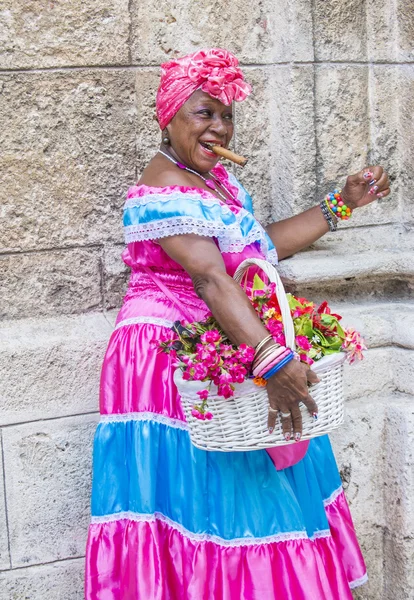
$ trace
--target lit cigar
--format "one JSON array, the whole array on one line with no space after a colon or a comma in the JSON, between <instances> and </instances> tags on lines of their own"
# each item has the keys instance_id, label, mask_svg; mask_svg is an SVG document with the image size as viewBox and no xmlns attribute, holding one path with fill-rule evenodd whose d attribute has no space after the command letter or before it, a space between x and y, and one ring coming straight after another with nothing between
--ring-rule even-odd
<instances>
[{"instance_id":1,"label":"lit cigar","mask_svg":"<svg viewBox=\"0 0 414 600\"><path fill-rule=\"evenodd\" d=\"M242 156L238 155L231 151L227 149L217 145L209 146L213 152L217 155L224 158L229 160L243 167L245 166L248 161L248 159Z\"/></svg>"}]
</instances>

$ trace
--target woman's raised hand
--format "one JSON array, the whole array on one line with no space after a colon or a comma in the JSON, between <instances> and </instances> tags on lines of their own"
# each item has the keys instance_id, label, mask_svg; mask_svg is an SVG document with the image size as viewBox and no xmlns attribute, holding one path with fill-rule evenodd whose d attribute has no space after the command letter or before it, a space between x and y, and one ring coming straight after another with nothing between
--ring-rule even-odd
<instances>
[{"instance_id":1,"label":"woman's raised hand","mask_svg":"<svg viewBox=\"0 0 414 600\"><path fill-rule=\"evenodd\" d=\"M344 187L341 194L344 203L352 209L364 206L379 198L387 197L390 193L390 181L387 172L380 166L369 166L356 174L348 176Z\"/></svg>"},{"instance_id":2,"label":"woman's raised hand","mask_svg":"<svg viewBox=\"0 0 414 600\"><path fill-rule=\"evenodd\" d=\"M301 412L299 406L300 401L304 403L312 415L316 415L318 410L315 402L310 395L308 389L308 383L313 384L319 381L317 375L309 368L296 360L292 360L278 371L268 380L267 389L269 400L269 411L268 422L269 432L272 432L275 426L276 418L280 416L282 425L283 433L286 440L290 440L293 429L293 434L296 441L300 440L302 433L302 421Z\"/></svg>"}]
</instances>

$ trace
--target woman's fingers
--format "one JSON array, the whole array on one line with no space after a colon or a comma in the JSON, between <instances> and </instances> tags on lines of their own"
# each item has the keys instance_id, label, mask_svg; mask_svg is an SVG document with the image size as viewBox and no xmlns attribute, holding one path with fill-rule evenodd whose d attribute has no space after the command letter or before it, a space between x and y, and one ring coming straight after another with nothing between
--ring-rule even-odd
<instances>
[{"instance_id":1,"label":"woman's fingers","mask_svg":"<svg viewBox=\"0 0 414 600\"><path fill-rule=\"evenodd\" d=\"M320 380L316 373L310 369L309 368L306 374L307 378L307 382L312 385L320 382Z\"/></svg>"},{"instance_id":2,"label":"woman's fingers","mask_svg":"<svg viewBox=\"0 0 414 600\"><path fill-rule=\"evenodd\" d=\"M294 406L296 407L293 407L291 412L292 416L293 428L293 432L295 441L299 441L301 439L302 431L302 417L301 412L299 406Z\"/></svg>"},{"instance_id":3,"label":"woman's fingers","mask_svg":"<svg viewBox=\"0 0 414 600\"><path fill-rule=\"evenodd\" d=\"M270 406L269 405L268 412L268 425L269 433L272 433L275 427L276 419L279 413L279 410Z\"/></svg>"},{"instance_id":4,"label":"woman's fingers","mask_svg":"<svg viewBox=\"0 0 414 600\"><path fill-rule=\"evenodd\" d=\"M371 195L377 195L382 192L389 188L389 184L390 184L388 175L386 172L382 172L381 176L372 184L368 193Z\"/></svg>"},{"instance_id":5,"label":"woman's fingers","mask_svg":"<svg viewBox=\"0 0 414 600\"><path fill-rule=\"evenodd\" d=\"M283 435L286 441L290 441L292 434L292 418L291 413L287 406L284 406L284 410L280 410L280 414L279 412L281 422Z\"/></svg>"},{"instance_id":6,"label":"woman's fingers","mask_svg":"<svg viewBox=\"0 0 414 600\"><path fill-rule=\"evenodd\" d=\"M312 416L316 416L318 412L318 408L316 403L313 399L310 394L308 394L306 399L302 400L305 405Z\"/></svg>"}]
</instances>

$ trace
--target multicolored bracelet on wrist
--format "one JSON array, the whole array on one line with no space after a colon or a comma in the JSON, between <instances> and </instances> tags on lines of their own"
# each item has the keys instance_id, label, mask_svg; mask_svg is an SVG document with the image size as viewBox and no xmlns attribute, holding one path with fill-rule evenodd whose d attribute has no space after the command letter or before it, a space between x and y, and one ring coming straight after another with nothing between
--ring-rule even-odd
<instances>
[{"instance_id":1,"label":"multicolored bracelet on wrist","mask_svg":"<svg viewBox=\"0 0 414 600\"><path fill-rule=\"evenodd\" d=\"M352 215L352 209L345 204L341 196L342 190L336 189L327 195L325 199L328 208L333 215L337 218L341 220L348 220Z\"/></svg>"},{"instance_id":2,"label":"multicolored bracelet on wrist","mask_svg":"<svg viewBox=\"0 0 414 600\"><path fill-rule=\"evenodd\" d=\"M329 193L319 205L326 220L329 226L330 231L336 231L337 227L337 220L348 220L352 215L352 209L345 204L342 198L340 189L335 189L333 192Z\"/></svg>"}]
</instances>

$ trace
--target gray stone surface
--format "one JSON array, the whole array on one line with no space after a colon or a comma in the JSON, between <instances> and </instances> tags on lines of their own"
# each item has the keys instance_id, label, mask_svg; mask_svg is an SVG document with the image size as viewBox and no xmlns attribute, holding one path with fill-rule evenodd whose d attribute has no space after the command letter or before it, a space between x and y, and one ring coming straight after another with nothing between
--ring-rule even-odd
<instances>
[{"instance_id":1,"label":"gray stone surface","mask_svg":"<svg viewBox=\"0 0 414 600\"><path fill-rule=\"evenodd\" d=\"M34 0L3 0L0 13L0 69L85 65L95 64L104 65L112 63L119 64L128 64L129 51L128 47L129 27L128 0L91 0L85 3L72 0L61 2L54 0L40 4Z\"/></svg>"},{"instance_id":2,"label":"gray stone surface","mask_svg":"<svg viewBox=\"0 0 414 600\"><path fill-rule=\"evenodd\" d=\"M11 557L13 567L18 567L82 556L85 551L86 535L90 512L89 502L91 471L92 440L97 420L95 414L20 425L4 428L3 433L7 504L9 517Z\"/></svg>"},{"instance_id":3,"label":"gray stone surface","mask_svg":"<svg viewBox=\"0 0 414 600\"><path fill-rule=\"evenodd\" d=\"M223 47L235 53L241 61L248 63L268 63L295 60L313 60L311 5L309 0L299 0L293 3L286 0L273 1L269 0L254 4L241 0L226 4L219 0L200 0L196 2L185 0L179 3L163 0L155 6L148 0L140 1L132 0L132 29L131 44L133 62L139 64L160 64L175 56L181 56L189 52L208 47Z\"/></svg>"},{"instance_id":4,"label":"gray stone surface","mask_svg":"<svg viewBox=\"0 0 414 600\"><path fill-rule=\"evenodd\" d=\"M156 94L160 78L160 71L156 68L151 69L137 70L135 79L136 97L136 145L137 167L136 180L138 180L142 171L148 163L150 159L156 152L160 144L161 138L161 133L157 122L155 119L156 112L155 105Z\"/></svg>"},{"instance_id":5,"label":"gray stone surface","mask_svg":"<svg viewBox=\"0 0 414 600\"><path fill-rule=\"evenodd\" d=\"M0 142L2 149L0 164L2 183L2 200L0 212L0 246L6 250L35 249L97 243L107 240L122 241L122 206L127 188L135 179L135 94L134 75L132 71L82 70L73 72L56 72L0 75Z\"/></svg>"},{"instance_id":6,"label":"gray stone surface","mask_svg":"<svg viewBox=\"0 0 414 600\"><path fill-rule=\"evenodd\" d=\"M325 0L324 2L313 2L315 57L318 61L363 61L366 57L366 51L367 39L365 14L366 4L365 0Z\"/></svg>"},{"instance_id":7,"label":"gray stone surface","mask_svg":"<svg viewBox=\"0 0 414 600\"><path fill-rule=\"evenodd\" d=\"M110 310L121 306L123 298L127 289L130 270L122 260L121 256L124 246L119 245L114 247L109 247L105 249L103 265L104 297L105 309Z\"/></svg>"},{"instance_id":8,"label":"gray stone surface","mask_svg":"<svg viewBox=\"0 0 414 600\"><path fill-rule=\"evenodd\" d=\"M68 250L53 250L46 252L37 252L24 254L0 255L0 279L2 283L2 289L0 309L0 319L87 312L101 308L100 269L100 250L93 248L81 248Z\"/></svg>"},{"instance_id":9,"label":"gray stone surface","mask_svg":"<svg viewBox=\"0 0 414 600\"><path fill-rule=\"evenodd\" d=\"M398 0L394 1L388 0L366 0L367 34L367 45L369 59L375 61L388 61L392 62L403 61L412 61L414 56L413 42L414 36L414 5L413 0Z\"/></svg>"},{"instance_id":10,"label":"gray stone surface","mask_svg":"<svg viewBox=\"0 0 414 600\"><path fill-rule=\"evenodd\" d=\"M236 129L235 144L237 152L250 158L244 170L237 169L236 174L253 198L257 217L263 221L291 216L295 212L314 204L315 184L315 148L313 114L313 72L311 66L295 67L280 66L261 68L248 69L248 75L255 91L246 101L236 108Z\"/></svg>"},{"instance_id":11,"label":"gray stone surface","mask_svg":"<svg viewBox=\"0 0 414 600\"><path fill-rule=\"evenodd\" d=\"M21 568L6 572L0 572L0 600L84 600L83 587L84 559L72 559L59 563Z\"/></svg>"},{"instance_id":12,"label":"gray stone surface","mask_svg":"<svg viewBox=\"0 0 414 600\"><path fill-rule=\"evenodd\" d=\"M102 313L72 317L33 319L26 319L18 322L12 321L0 324L0 425L85 413L98 410L98 398L101 363L112 328Z\"/></svg>"},{"instance_id":13,"label":"gray stone surface","mask_svg":"<svg viewBox=\"0 0 414 600\"><path fill-rule=\"evenodd\" d=\"M0 446L0 571L10 568L10 560L8 544L8 534L6 512L5 496L4 483L3 460L2 443ZM1 441L2 432L0 429L0 443Z\"/></svg>"}]
</instances>

